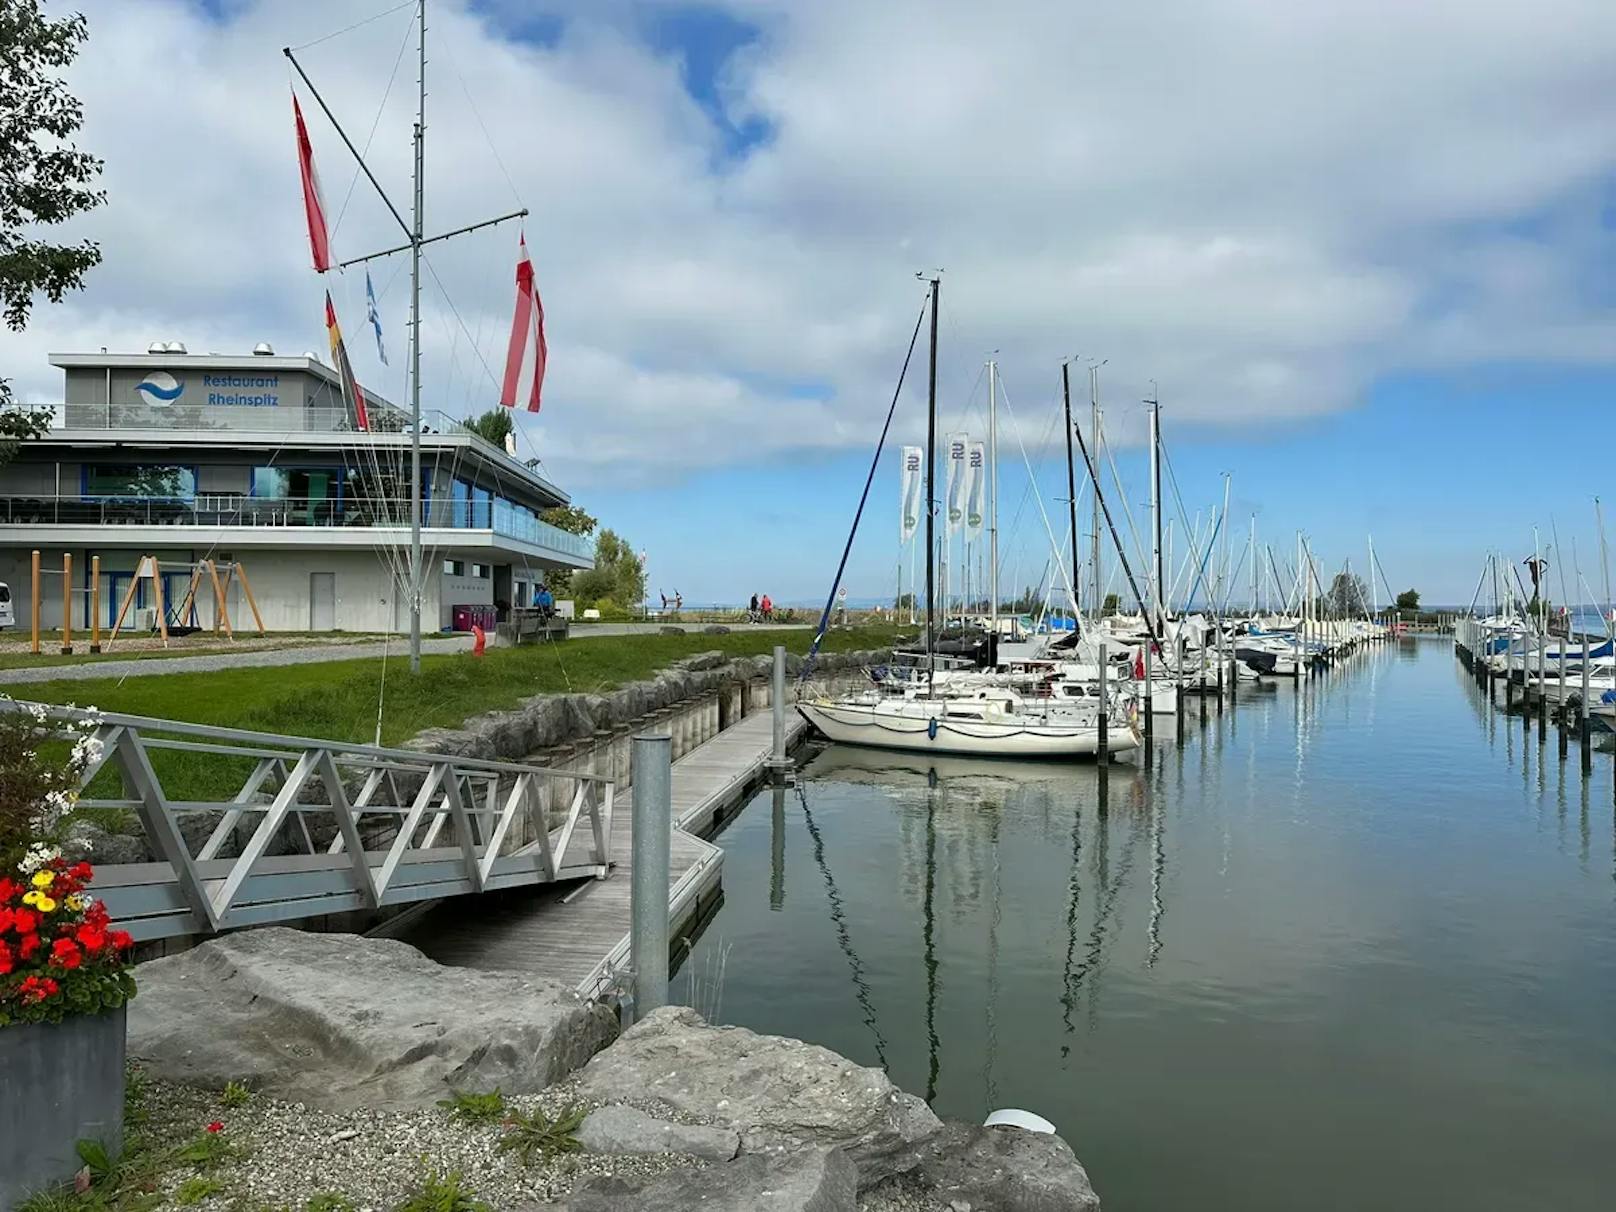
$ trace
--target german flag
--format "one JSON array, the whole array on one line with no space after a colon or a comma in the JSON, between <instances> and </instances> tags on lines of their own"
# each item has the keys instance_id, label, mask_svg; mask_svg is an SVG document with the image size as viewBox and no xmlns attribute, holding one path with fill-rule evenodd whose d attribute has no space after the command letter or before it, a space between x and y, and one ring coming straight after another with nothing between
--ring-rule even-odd
<instances>
[{"instance_id":1,"label":"german flag","mask_svg":"<svg viewBox=\"0 0 1616 1212\"><path fill-rule=\"evenodd\" d=\"M364 394L355 377L345 347L331 296L327 290L325 300L326 324L333 363L339 375L345 404L347 408L349 420L355 430L368 431L368 417Z\"/></svg>"}]
</instances>

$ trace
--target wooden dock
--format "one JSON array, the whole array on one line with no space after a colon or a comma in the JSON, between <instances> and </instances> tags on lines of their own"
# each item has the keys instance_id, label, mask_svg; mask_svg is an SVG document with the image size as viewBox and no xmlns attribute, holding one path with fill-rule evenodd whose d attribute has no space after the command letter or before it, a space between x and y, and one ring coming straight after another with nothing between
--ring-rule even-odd
<instances>
[{"instance_id":1,"label":"wooden dock","mask_svg":"<svg viewBox=\"0 0 1616 1212\"><path fill-rule=\"evenodd\" d=\"M629 963L633 788L616 796L609 850L613 866L610 878L443 903L389 933L411 943L442 964L531 973L564 982L588 997L609 992ZM672 819L670 882L670 930L677 962L684 937L717 905L723 851L701 838L744 803L748 794L763 778L772 746L772 714L765 710L748 716L677 760L672 767ZM788 748L801 736L807 725L794 710L787 717Z\"/></svg>"}]
</instances>

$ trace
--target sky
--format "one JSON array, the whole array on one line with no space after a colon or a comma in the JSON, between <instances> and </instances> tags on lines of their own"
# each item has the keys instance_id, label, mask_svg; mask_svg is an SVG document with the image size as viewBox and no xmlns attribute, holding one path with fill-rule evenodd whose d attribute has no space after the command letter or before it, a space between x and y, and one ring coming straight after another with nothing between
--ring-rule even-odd
<instances>
[{"instance_id":1,"label":"sky","mask_svg":"<svg viewBox=\"0 0 1616 1212\"><path fill-rule=\"evenodd\" d=\"M1066 472L1056 416L1062 359L1075 359L1074 404L1087 414L1087 364L1095 361L1125 502L1143 527L1145 397L1160 398L1178 561L1230 486L1231 566L1256 516L1259 541L1283 557L1304 532L1322 568L1365 567L1370 534L1391 587L1465 604L1489 549L1517 560L1561 538L1550 563L1602 590L1594 507L1607 443L1616 300L1608 269L1616 239L1616 5L1600 0L1173 0L1159 3L719 0L709 5L630 0L428 0L426 222L429 233L526 206L551 352L542 413L520 416L520 451L648 557L650 588L696 601L812 600L830 587L923 299L918 273L940 269L939 429L985 429L985 360L996 358L1009 406L1000 411L1001 580L1018 586L1043 580L1052 547L1028 484L1062 539ZM363 340L363 271L324 281L308 266L282 46L291 45L402 211L408 204L415 73L412 8L378 0L83 0L91 38L70 78L86 109L81 145L104 158L108 204L72 224L106 254L81 293L0 339L0 369L30 401L60 398L47 353L183 339L191 350L323 349L322 293L331 285L362 383L398 401L407 397L402 355L384 369ZM464 416L494 403L510 312L517 227L504 224L430 249L422 348L425 404ZM850 597L892 595L899 575L897 445L924 440L924 332L847 568ZM395 244L399 231L303 92L340 258ZM372 270L391 347L405 347L408 269L396 257Z\"/></svg>"}]
</instances>

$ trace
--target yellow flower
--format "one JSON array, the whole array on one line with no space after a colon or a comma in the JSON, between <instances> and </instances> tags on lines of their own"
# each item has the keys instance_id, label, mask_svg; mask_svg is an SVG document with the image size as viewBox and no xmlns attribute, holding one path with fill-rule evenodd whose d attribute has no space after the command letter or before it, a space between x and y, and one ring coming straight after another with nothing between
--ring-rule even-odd
<instances>
[{"instance_id":1,"label":"yellow flower","mask_svg":"<svg viewBox=\"0 0 1616 1212\"><path fill-rule=\"evenodd\" d=\"M42 889L50 887L55 878L54 872L47 870L40 870L33 875L32 879L32 883L35 888Z\"/></svg>"},{"instance_id":2,"label":"yellow flower","mask_svg":"<svg viewBox=\"0 0 1616 1212\"><path fill-rule=\"evenodd\" d=\"M82 894L75 893L70 895L66 898L64 903L69 910L76 912L84 910L89 905L89 898Z\"/></svg>"},{"instance_id":3,"label":"yellow flower","mask_svg":"<svg viewBox=\"0 0 1616 1212\"><path fill-rule=\"evenodd\" d=\"M57 902L48 896L40 895L35 903L38 910L43 914L51 914L57 907Z\"/></svg>"},{"instance_id":4,"label":"yellow flower","mask_svg":"<svg viewBox=\"0 0 1616 1212\"><path fill-rule=\"evenodd\" d=\"M22 898L23 905L36 906L42 897L41 893L37 891L28 891Z\"/></svg>"}]
</instances>

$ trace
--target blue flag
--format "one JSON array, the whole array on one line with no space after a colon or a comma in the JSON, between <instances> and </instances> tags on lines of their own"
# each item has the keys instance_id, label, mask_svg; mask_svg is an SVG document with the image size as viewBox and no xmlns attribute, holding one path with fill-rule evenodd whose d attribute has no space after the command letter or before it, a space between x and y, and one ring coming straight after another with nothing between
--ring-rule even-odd
<instances>
[{"instance_id":1,"label":"blue flag","mask_svg":"<svg viewBox=\"0 0 1616 1212\"><path fill-rule=\"evenodd\" d=\"M383 341L383 336L373 286L368 268L366 274L367 317L374 330L379 358L383 365L387 365L388 361Z\"/></svg>"}]
</instances>

